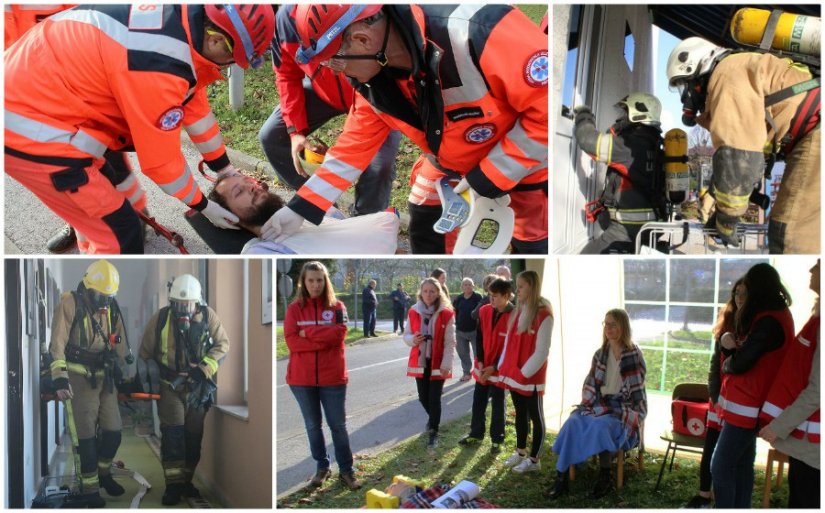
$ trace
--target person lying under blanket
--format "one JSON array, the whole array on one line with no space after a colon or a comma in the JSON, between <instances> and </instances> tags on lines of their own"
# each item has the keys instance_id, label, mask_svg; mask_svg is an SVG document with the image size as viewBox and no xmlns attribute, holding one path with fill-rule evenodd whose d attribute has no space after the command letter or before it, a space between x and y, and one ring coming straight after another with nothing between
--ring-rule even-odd
<instances>
[{"instance_id":1,"label":"person lying under blanket","mask_svg":"<svg viewBox=\"0 0 825 513\"><path fill-rule=\"evenodd\" d=\"M305 221L299 231L276 242L259 239L262 225L277 211L284 206L283 200L276 194L270 191L267 184L244 175L227 175L218 178L208 197L239 217L239 226L259 237L250 240L243 248L242 254L394 254L397 247L399 217L393 212L381 212L344 219L342 212L332 208L319 226Z\"/></svg>"}]
</instances>

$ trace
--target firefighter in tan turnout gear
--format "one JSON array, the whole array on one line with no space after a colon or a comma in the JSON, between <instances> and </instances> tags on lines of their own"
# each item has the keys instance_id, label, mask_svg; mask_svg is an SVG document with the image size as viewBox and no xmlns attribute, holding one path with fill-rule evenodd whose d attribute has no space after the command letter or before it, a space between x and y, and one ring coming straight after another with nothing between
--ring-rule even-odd
<instances>
[{"instance_id":1,"label":"firefighter in tan turnout gear","mask_svg":"<svg viewBox=\"0 0 825 513\"><path fill-rule=\"evenodd\" d=\"M203 300L201 285L193 275L185 274L173 279L169 293L170 305L162 308L150 319L144 331L139 356L144 360L153 359L160 365L161 389L158 411L161 424L161 457L166 486L162 501L163 505L176 505L183 497L200 499L199 491L191 482L200 457L205 415L215 400L218 366L229 350L230 342L218 316Z\"/></svg>"},{"instance_id":2,"label":"firefighter in tan turnout gear","mask_svg":"<svg viewBox=\"0 0 825 513\"><path fill-rule=\"evenodd\" d=\"M76 290L67 292L62 295L53 317L49 350L52 359L51 372L55 394L59 400L64 401L76 431L78 440L76 449L79 454L80 469L74 469L80 480L80 489L83 501L89 507L102 507L106 504L99 492L101 486L109 496L121 496L125 491L112 477L110 468L121 441L121 419L118 408L116 386L123 378L123 360L125 329L120 310L115 299L119 284L119 273L113 265L105 260L98 260L90 265Z\"/></svg>"},{"instance_id":3,"label":"firefighter in tan turnout gear","mask_svg":"<svg viewBox=\"0 0 825 513\"><path fill-rule=\"evenodd\" d=\"M820 92L819 77L813 78L811 70L769 53L735 51L720 47L695 36L678 43L668 58L667 75L671 87L678 89L684 109L682 121L689 126L698 124L709 130L714 148L712 188L717 204L715 226L724 241L734 246L740 243L735 229L748 206L750 194L762 178L766 159L785 158L785 169L777 199L771 210L768 227L769 249L771 253L820 253Z\"/></svg>"}]
</instances>

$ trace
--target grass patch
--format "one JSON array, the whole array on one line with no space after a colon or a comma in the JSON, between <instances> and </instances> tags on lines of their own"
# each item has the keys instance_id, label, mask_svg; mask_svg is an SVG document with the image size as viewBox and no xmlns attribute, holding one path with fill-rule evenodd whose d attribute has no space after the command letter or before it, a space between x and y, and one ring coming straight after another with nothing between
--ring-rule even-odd
<instances>
[{"instance_id":1,"label":"grass patch","mask_svg":"<svg viewBox=\"0 0 825 513\"><path fill-rule=\"evenodd\" d=\"M433 454L427 453L425 434L410 438L391 449L375 455L356 454L356 475L365 484L361 491L351 492L333 478L317 490L304 489L277 501L277 508L361 508L365 503L365 492L372 488L383 490L397 473L422 480L430 485L441 482L454 484L464 479L469 480L480 486L482 498L502 508L679 508L695 494L699 485L699 461L677 457L671 473L666 470L658 491L653 491L663 457L659 454L645 453L643 470L639 472L635 450L626 460L624 489L602 499L590 499L589 494L598 472L597 463L592 460L581 466L571 486L571 494L551 503L543 495L555 474L555 455L549 452L555 437L549 433L542 454L542 469L538 472L520 475L504 468L503 463L515 447L515 433L512 417L508 415L504 450L497 456L490 454L490 438L471 448L461 448L456 442L468 429L470 415L442 426L440 444ZM787 503L787 479L772 496L771 507L784 507ZM753 495L753 507L760 507L765 473L757 470L756 483Z\"/></svg>"},{"instance_id":2,"label":"grass patch","mask_svg":"<svg viewBox=\"0 0 825 513\"><path fill-rule=\"evenodd\" d=\"M289 356L289 351L285 341L282 326L276 326L276 359L284 358ZM350 345L363 339L364 339L364 334L362 329L349 328L345 341L345 345ZM379 336L386 333L379 330L375 331Z\"/></svg>"}]
</instances>

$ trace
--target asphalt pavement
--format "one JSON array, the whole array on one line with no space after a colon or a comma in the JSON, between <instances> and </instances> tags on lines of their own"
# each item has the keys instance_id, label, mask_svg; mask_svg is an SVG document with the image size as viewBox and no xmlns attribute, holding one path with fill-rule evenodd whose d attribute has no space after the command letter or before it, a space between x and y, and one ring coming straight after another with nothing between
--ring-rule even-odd
<instances>
[{"instance_id":1,"label":"asphalt pavement","mask_svg":"<svg viewBox=\"0 0 825 513\"><path fill-rule=\"evenodd\" d=\"M427 416L418 401L414 379L405 375L409 349L398 335L386 335L368 342L348 347L346 355L349 372L349 382L347 392L347 426L353 454L375 454L388 449L409 438L423 434ZM287 359L277 361L276 382L276 487L278 497L290 494L307 485L315 470L315 463L311 458L303 421L298 405L285 382ZM444 388L442 400L442 424L470 413L472 403L473 381L463 382L451 378ZM330 433L324 421L324 430L328 453L335 457ZM453 375L461 377L460 360L455 355ZM332 466L336 480L338 471L337 463L333 462ZM423 448L426 441L422 436L421 443Z\"/></svg>"}]
</instances>

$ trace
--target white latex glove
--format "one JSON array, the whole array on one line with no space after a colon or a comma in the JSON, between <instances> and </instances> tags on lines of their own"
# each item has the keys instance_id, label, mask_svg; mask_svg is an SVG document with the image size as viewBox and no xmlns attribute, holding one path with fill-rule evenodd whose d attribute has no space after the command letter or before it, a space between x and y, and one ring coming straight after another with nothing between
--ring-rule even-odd
<instances>
[{"instance_id":1,"label":"white latex glove","mask_svg":"<svg viewBox=\"0 0 825 513\"><path fill-rule=\"evenodd\" d=\"M291 145L291 154L296 172L301 176L308 177L308 173L304 170L300 161L300 152L307 147L307 137L301 134L293 134L290 139Z\"/></svg>"},{"instance_id":2,"label":"white latex glove","mask_svg":"<svg viewBox=\"0 0 825 513\"><path fill-rule=\"evenodd\" d=\"M206 207L201 212L216 227L236 230L240 228L236 225L240 219L237 216L219 205L216 202L209 200Z\"/></svg>"},{"instance_id":3,"label":"white latex glove","mask_svg":"<svg viewBox=\"0 0 825 513\"><path fill-rule=\"evenodd\" d=\"M270 218L261 228L261 239L278 242L298 231L305 219L288 207L283 207L274 214Z\"/></svg>"},{"instance_id":4,"label":"white latex glove","mask_svg":"<svg viewBox=\"0 0 825 513\"><path fill-rule=\"evenodd\" d=\"M462 178L458 184L454 188L454 192L459 195L464 192L470 188L470 186L466 178Z\"/></svg>"},{"instance_id":5,"label":"white latex glove","mask_svg":"<svg viewBox=\"0 0 825 513\"><path fill-rule=\"evenodd\" d=\"M217 176L238 176L242 174L240 170L230 163L230 164L221 169L217 171Z\"/></svg>"}]
</instances>

